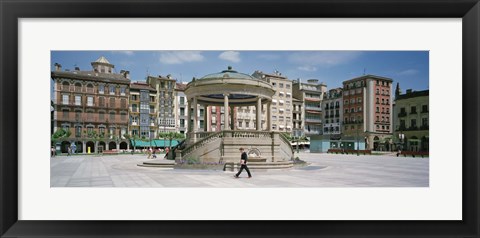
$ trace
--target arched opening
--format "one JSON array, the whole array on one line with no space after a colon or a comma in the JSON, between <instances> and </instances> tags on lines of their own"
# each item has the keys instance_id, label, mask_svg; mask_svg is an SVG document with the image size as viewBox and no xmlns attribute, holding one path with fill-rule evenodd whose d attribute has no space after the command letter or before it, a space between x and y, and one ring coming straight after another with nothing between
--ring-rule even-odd
<instances>
[{"instance_id":1,"label":"arched opening","mask_svg":"<svg viewBox=\"0 0 480 238\"><path fill-rule=\"evenodd\" d=\"M68 153L68 148L70 147L71 143L67 141L63 141L61 144L61 152L64 153Z\"/></svg>"},{"instance_id":2,"label":"arched opening","mask_svg":"<svg viewBox=\"0 0 480 238\"><path fill-rule=\"evenodd\" d=\"M429 151L429 141L427 137L425 136L424 135L421 139L421 150L424 151Z\"/></svg>"},{"instance_id":3,"label":"arched opening","mask_svg":"<svg viewBox=\"0 0 480 238\"><path fill-rule=\"evenodd\" d=\"M98 143L98 151L99 153L104 152L102 151L106 149L106 145L105 142L102 141Z\"/></svg>"},{"instance_id":4,"label":"arched opening","mask_svg":"<svg viewBox=\"0 0 480 238\"><path fill-rule=\"evenodd\" d=\"M129 147L128 146L126 142L121 142L120 145L120 149L125 150Z\"/></svg>"},{"instance_id":5,"label":"arched opening","mask_svg":"<svg viewBox=\"0 0 480 238\"><path fill-rule=\"evenodd\" d=\"M90 147L90 153L94 153L95 151L95 143L91 141L88 141L86 144L86 150L88 154L88 150Z\"/></svg>"},{"instance_id":6,"label":"arched opening","mask_svg":"<svg viewBox=\"0 0 480 238\"><path fill-rule=\"evenodd\" d=\"M77 141L75 142L76 148L75 154L76 153L83 153L83 143L81 141Z\"/></svg>"},{"instance_id":7,"label":"arched opening","mask_svg":"<svg viewBox=\"0 0 480 238\"><path fill-rule=\"evenodd\" d=\"M373 150L377 151L379 147L380 140L378 136L375 136L373 140L374 141L373 146Z\"/></svg>"},{"instance_id":8,"label":"arched opening","mask_svg":"<svg viewBox=\"0 0 480 238\"><path fill-rule=\"evenodd\" d=\"M109 143L109 150L116 150L116 142L113 142L113 141Z\"/></svg>"},{"instance_id":9,"label":"arched opening","mask_svg":"<svg viewBox=\"0 0 480 238\"><path fill-rule=\"evenodd\" d=\"M62 82L62 90L69 90L70 83L66 81Z\"/></svg>"},{"instance_id":10,"label":"arched opening","mask_svg":"<svg viewBox=\"0 0 480 238\"><path fill-rule=\"evenodd\" d=\"M409 140L409 147L410 151L418 151L419 149L419 141L420 141L416 136L412 136Z\"/></svg>"}]
</instances>

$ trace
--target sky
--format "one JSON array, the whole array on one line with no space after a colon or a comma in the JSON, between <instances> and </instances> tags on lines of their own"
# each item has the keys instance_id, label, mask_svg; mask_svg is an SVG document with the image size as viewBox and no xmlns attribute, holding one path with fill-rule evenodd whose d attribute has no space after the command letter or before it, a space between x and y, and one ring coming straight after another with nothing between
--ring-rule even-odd
<instances>
[{"instance_id":1,"label":"sky","mask_svg":"<svg viewBox=\"0 0 480 238\"><path fill-rule=\"evenodd\" d=\"M179 82L190 82L193 77L200 78L208 74L220 72L230 66L235 70L241 73L251 74L256 70L271 73L277 71L292 80L300 79L303 83L310 79L317 79L326 84L328 89L342 87L342 82L366 74L370 74L390 78L394 81L393 91L398 81L403 94L408 88L417 91L429 89L429 51L423 51L51 51L51 70L54 70L54 63L62 64L62 70L68 69L73 70L76 66L83 70L92 70L91 63L103 55L111 64L115 65L115 72L119 73L121 69L130 71L131 81L145 81L147 75L154 76L165 76L169 74Z\"/></svg>"}]
</instances>

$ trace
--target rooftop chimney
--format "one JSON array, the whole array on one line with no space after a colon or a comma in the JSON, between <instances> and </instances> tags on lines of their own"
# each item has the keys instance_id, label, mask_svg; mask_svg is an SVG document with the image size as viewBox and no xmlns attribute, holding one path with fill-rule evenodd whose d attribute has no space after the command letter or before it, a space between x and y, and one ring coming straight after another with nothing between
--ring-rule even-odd
<instances>
[{"instance_id":1,"label":"rooftop chimney","mask_svg":"<svg viewBox=\"0 0 480 238\"><path fill-rule=\"evenodd\" d=\"M80 68L76 66L75 69L75 71L80 71Z\"/></svg>"},{"instance_id":2,"label":"rooftop chimney","mask_svg":"<svg viewBox=\"0 0 480 238\"><path fill-rule=\"evenodd\" d=\"M60 64L56 63L54 64L55 68L55 71L61 71L62 70L62 66Z\"/></svg>"}]
</instances>

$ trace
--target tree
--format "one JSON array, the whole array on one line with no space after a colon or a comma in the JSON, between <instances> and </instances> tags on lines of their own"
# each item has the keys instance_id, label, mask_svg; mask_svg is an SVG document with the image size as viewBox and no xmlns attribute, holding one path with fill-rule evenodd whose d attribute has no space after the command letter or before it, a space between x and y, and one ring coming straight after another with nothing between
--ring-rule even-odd
<instances>
[{"instance_id":1,"label":"tree","mask_svg":"<svg viewBox=\"0 0 480 238\"><path fill-rule=\"evenodd\" d=\"M124 134L123 136L128 140L130 141L132 146L133 146L133 152L137 151L136 150L136 144L137 140L141 139L136 135Z\"/></svg>"},{"instance_id":2,"label":"tree","mask_svg":"<svg viewBox=\"0 0 480 238\"><path fill-rule=\"evenodd\" d=\"M70 137L71 133L70 130L65 130L62 128L58 128L55 133L51 136L51 140L52 144L54 144L64 138L66 138Z\"/></svg>"},{"instance_id":3,"label":"tree","mask_svg":"<svg viewBox=\"0 0 480 238\"><path fill-rule=\"evenodd\" d=\"M159 138L161 138L165 140L169 140L169 147L168 147L171 151L172 140L185 139L185 135L177 132L161 132L163 133L159 133Z\"/></svg>"}]
</instances>

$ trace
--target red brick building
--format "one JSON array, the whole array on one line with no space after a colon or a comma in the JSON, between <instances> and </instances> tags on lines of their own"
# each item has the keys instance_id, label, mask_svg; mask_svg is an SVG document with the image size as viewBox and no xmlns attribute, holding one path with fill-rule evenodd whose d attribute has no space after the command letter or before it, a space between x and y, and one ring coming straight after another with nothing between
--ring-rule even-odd
<instances>
[{"instance_id":1,"label":"red brick building","mask_svg":"<svg viewBox=\"0 0 480 238\"><path fill-rule=\"evenodd\" d=\"M61 128L65 131L68 131L70 135L59 138L57 142L61 144L61 152L66 153L69 147L72 148L71 144L75 143L75 152L81 153L85 153L89 152L93 153L99 150L113 150L128 149L129 145L128 141L124 136L128 131L128 114L130 82L129 75L129 71L120 70L120 73L114 73L114 65L109 62L104 56L91 63L93 70L83 71L77 67L73 70L62 70L61 65L57 63L55 65L55 70L51 72L51 77L54 82L54 103L53 128L54 132Z\"/></svg>"}]
</instances>

